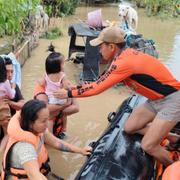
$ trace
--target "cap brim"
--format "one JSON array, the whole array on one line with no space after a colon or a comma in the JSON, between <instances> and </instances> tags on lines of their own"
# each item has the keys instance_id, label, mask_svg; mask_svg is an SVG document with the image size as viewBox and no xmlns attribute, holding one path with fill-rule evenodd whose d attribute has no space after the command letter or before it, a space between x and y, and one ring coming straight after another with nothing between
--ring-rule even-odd
<instances>
[{"instance_id":1,"label":"cap brim","mask_svg":"<svg viewBox=\"0 0 180 180\"><path fill-rule=\"evenodd\" d=\"M89 42L91 46L97 46L103 43L103 41L98 38L96 38L94 39Z\"/></svg>"}]
</instances>

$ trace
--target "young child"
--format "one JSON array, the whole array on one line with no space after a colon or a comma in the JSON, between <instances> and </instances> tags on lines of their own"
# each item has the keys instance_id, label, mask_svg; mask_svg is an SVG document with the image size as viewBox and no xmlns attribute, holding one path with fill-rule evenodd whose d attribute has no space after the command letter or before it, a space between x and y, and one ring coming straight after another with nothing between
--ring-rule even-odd
<instances>
[{"instance_id":1,"label":"young child","mask_svg":"<svg viewBox=\"0 0 180 180\"><path fill-rule=\"evenodd\" d=\"M0 55L0 99L3 99L4 96L4 98L13 99L15 95L15 90L14 88L16 87L11 87L11 85L9 81L8 79L7 81L7 75L5 63L3 58Z\"/></svg>"},{"instance_id":2,"label":"young child","mask_svg":"<svg viewBox=\"0 0 180 180\"><path fill-rule=\"evenodd\" d=\"M78 112L79 110L78 104L77 104L76 100L71 98L65 99L60 99L56 98L53 96L53 92L54 92L60 88L64 88L67 89L71 88L69 81L66 78L66 76L64 72L64 57L61 53L57 52L55 52L54 47L52 44L49 48L49 52L50 50L51 52L47 58L45 64L46 73L44 78L45 82L45 92L48 97L48 103L51 104L63 105L67 104L63 110L62 109L61 113L63 117L63 124L61 136L60 138L64 138L67 126L67 115L70 115ZM54 121L55 117L54 117L50 119L48 127L51 133L53 130Z\"/></svg>"}]
</instances>

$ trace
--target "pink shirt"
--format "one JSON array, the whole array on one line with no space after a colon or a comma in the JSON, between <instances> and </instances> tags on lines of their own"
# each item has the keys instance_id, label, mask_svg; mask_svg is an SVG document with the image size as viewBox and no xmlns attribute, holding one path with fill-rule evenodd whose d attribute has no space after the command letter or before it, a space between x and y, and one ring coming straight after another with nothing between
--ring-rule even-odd
<instances>
[{"instance_id":1,"label":"pink shirt","mask_svg":"<svg viewBox=\"0 0 180 180\"><path fill-rule=\"evenodd\" d=\"M6 82L0 83L0 97L7 96L8 96L9 99L13 99L15 95L15 89L12 89L10 84L9 80L4 81Z\"/></svg>"},{"instance_id":2,"label":"pink shirt","mask_svg":"<svg viewBox=\"0 0 180 180\"><path fill-rule=\"evenodd\" d=\"M45 76L46 85L45 88L45 92L48 96L52 95L54 91L56 91L61 88L63 88L63 86L62 81L65 76L65 75L63 72L60 76L59 80L60 81L56 82L51 81L47 74Z\"/></svg>"}]
</instances>

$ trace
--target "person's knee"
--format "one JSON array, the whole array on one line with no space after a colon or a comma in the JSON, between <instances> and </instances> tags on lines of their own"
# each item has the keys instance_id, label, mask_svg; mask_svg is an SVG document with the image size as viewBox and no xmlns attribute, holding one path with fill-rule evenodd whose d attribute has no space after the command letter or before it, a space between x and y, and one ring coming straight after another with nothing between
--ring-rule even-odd
<instances>
[{"instance_id":1,"label":"person's knee","mask_svg":"<svg viewBox=\"0 0 180 180\"><path fill-rule=\"evenodd\" d=\"M68 111L67 113L64 114L70 115L73 114L78 113L80 109L79 110L79 106L73 105L71 105L71 107Z\"/></svg>"},{"instance_id":2,"label":"person's knee","mask_svg":"<svg viewBox=\"0 0 180 180\"><path fill-rule=\"evenodd\" d=\"M72 109L73 113L78 113L79 111L80 110L78 105L73 105L73 109L72 107L73 111Z\"/></svg>"},{"instance_id":3,"label":"person's knee","mask_svg":"<svg viewBox=\"0 0 180 180\"><path fill-rule=\"evenodd\" d=\"M74 109L74 113L78 113L79 111L79 107L77 107Z\"/></svg>"}]
</instances>

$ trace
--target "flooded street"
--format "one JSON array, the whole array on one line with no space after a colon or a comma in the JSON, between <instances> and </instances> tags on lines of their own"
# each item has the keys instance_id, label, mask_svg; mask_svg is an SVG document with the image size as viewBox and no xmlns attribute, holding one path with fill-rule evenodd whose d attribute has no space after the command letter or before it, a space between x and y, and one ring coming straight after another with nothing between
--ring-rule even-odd
<instances>
[{"instance_id":1,"label":"flooded street","mask_svg":"<svg viewBox=\"0 0 180 180\"><path fill-rule=\"evenodd\" d=\"M122 89L113 87L101 94L93 97L78 99L80 108L80 112L72 116L68 117L68 127L67 132L68 136L67 141L75 145L80 146L88 145L91 142L96 140L102 133L108 124L107 117L108 113L116 110L121 103L129 94ZM48 40L40 39L38 47L32 52L31 56L24 65L22 71L22 92L26 100L33 98L33 91L36 80L42 77L45 71L44 64L45 64L45 60L49 53L47 51L48 46L52 41L56 51L59 51L67 57L68 53L69 43L68 29L69 25L82 21L86 21L87 13L92 10L102 8L103 20L118 21L118 7L114 5L113 6L97 7L81 7L77 8L75 15L66 18L51 21L51 23L56 23L63 31L63 36L55 40ZM153 39L155 42L160 55L160 60L169 66L173 69L172 63L176 67L180 67L180 55L178 51L180 44L180 21L177 19L162 21L156 17L147 18L143 10L139 10L139 20L137 32L149 39ZM66 179L73 180L75 176L84 162L85 158L80 155L60 152L49 148L49 151L51 162L52 171L56 174ZM65 71L70 81L75 85L78 81L78 77L82 69L82 65L75 64L71 61L66 61L65 67ZM176 70L175 69L176 75L180 80L180 71Z\"/></svg>"}]
</instances>

